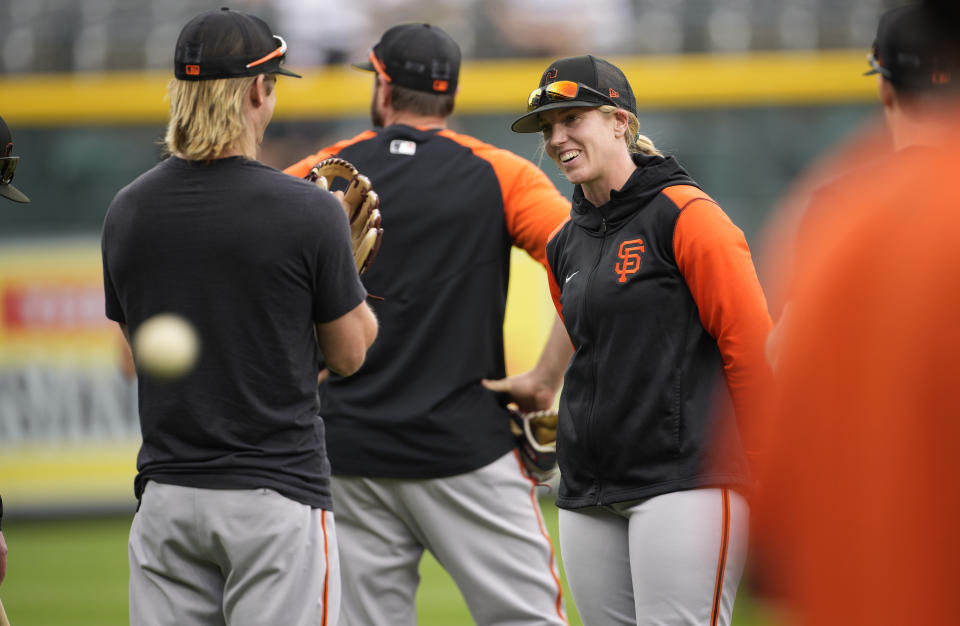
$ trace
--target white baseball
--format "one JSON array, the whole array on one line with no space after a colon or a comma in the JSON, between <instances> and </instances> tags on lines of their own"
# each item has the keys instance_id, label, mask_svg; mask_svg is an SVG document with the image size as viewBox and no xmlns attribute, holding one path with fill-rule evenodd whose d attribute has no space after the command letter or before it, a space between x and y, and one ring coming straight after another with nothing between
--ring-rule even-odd
<instances>
[{"instance_id":1,"label":"white baseball","mask_svg":"<svg viewBox=\"0 0 960 626\"><path fill-rule=\"evenodd\" d=\"M134 334L132 340L132 349L138 369L151 376L164 379L173 379L181 377L190 371L195 364L199 353L199 341L196 331L190 322L177 314L158 314L144 321Z\"/></svg>"}]
</instances>

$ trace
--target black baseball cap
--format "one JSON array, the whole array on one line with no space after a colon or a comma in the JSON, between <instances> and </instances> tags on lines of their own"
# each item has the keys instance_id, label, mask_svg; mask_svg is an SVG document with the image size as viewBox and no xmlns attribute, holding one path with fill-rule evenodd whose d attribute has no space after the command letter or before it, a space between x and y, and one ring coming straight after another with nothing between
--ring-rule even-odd
<instances>
[{"instance_id":1,"label":"black baseball cap","mask_svg":"<svg viewBox=\"0 0 960 626\"><path fill-rule=\"evenodd\" d=\"M924 6L915 3L890 10L881 16L872 52L868 59L872 68L865 75L880 74L892 83L896 89L904 91L926 91L954 86L960 77L955 75L958 69L957 41L953 40Z\"/></svg>"},{"instance_id":2,"label":"black baseball cap","mask_svg":"<svg viewBox=\"0 0 960 626\"><path fill-rule=\"evenodd\" d=\"M424 23L410 23L394 26L387 30L373 47L367 61L353 64L356 68L368 71L376 71L390 83L415 90L437 94L452 94L456 92L461 60L460 46L441 28Z\"/></svg>"},{"instance_id":3,"label":"black baseball cap","mask_svg":"<svg viewBox=\"0 0 960 626\"><path fill-rule=\"evenodd\" d=\"M12 135L5 121L0 116L0 195L16 202L25 203L29 203L30 199L11 184L19 159L17 156L12 156L13 148Z\"/></svg>"},{"instance_id":4,"label":"black baseball cap","mask_svg":"<svg viewBox=\"0 0 960 626\"><path fill-rule=\"evenodd\" d=\"M193 81L252 76L263 74L279 74L300 78L298 74L291 72L282 66L287 48L286 42L279 36L274 35L264 20L253 15L224 8L218 11L209 11L196 16L184 26L177 41L174 62L176 79Z\"/></svg>"},{"instance_id":5,"label":"black baseball cap","mask_svg":"<svg viewBox=\"0 0 960 626\"><path fill-rule=\"evenodd\" d=\"M538 87L528 97L528 113L513 122L510 129L519 133L540 132L538 115L547 110L570 107L597 107L605 105L612 105L636 114L636 102L631 86L621 70L606 60L590 55L557 59L544 71ZM575 82L576 87L569 85Z\"/></svg>"}]
</instances>

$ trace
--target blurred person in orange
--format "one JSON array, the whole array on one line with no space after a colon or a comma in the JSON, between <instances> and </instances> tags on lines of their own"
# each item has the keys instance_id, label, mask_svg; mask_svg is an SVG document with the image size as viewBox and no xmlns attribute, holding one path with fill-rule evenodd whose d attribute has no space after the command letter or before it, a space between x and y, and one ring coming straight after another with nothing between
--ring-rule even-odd
<instances>
[{"instance_id":1,"label":"blurred person in orange","mask_svg":"<svg viewBox=\"0 0 960 626\"><path fill-rule=\"evenodd\" d=\"M954 243L960 220L952 177L960 168L960 98L955 87L958 66L956 8L931 4L894 9L881 18L871 64L877 75L887 128L873 128L841 148L848 173L814 194L800 233L795 268L788 278L792 321L781 330L774 417L768 434L754 521L754 571L787 611L791 624L955 624L954 591L960 579L960 502L955 485L960 455L960 399L955 392L959 376L960 328L956 323L960 293L952 287L960 270L960 249ZM877 158L878 133L889 133L896 152Z\"/></svg>"},{"instance_id":2,"label":"blurred person in orange","mask_svg":"<svg viewBox=\"0 0 960 626\"><path fill-rule=\"evenodd\" d=\"M922 5L910 4L887 11L881 18L872 51L868 56L869 69L864 75L876 75L882 118L866 125L853 139L838 147L811 167L797 183L774 221L781 230L775 239L772 276L783 278L766 286L772 309L783 309L767 344L768 357L775 366L779 356L779 338L784 327L794 317L791 305L792 276L820 246L817 236L819 230L833 228L838 213L861 210L862 204L841 202L840 198L847 187L858 180L869 185L889 159L898 164L906 155L934 147L945 141L947 128L951 122L951 99L942 96L952 93L960 76L952 75L950 57L951 35L927 36L930 29L928 11Z\"/></svg>"}]
</instances>

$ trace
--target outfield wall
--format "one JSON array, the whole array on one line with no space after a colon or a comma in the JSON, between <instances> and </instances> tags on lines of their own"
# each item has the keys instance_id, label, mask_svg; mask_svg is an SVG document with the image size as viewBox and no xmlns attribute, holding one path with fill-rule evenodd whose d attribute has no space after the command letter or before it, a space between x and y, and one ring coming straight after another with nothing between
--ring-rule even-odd
<instances>
[{"instance_id":1,"label":"outfield wall","mask_svg":"<svg viewBox=\"0 0 960 626\"><path fill-rule=\"evenodd\" d=\"M7 243L0 248L0 473L0 486L8 511L85 508L130 501L138 432L135 386L121 375L118 366L123 340L116 325L105 319L98 240L90 238Z\"/></svg>"},{"instance_id":2,"label":"outfield wall","mask_svg":"<svg viewBox=\"0 0 960 626\"><path fill-rule=\"evenodd\" d=\"M122 375L120 366L125 344L116 325L104 317L99 242L95 239L36 241L0 247L0 487L8 513L41 513L131 506L136 453L139 442L135 383ZM509 371L518 372L531 367L555 314L547 292L544 270L520 251L515 251L513 277L509 299L505 337Z\"/></svg>"},{"instance_id":3,"label":"outfield wall","mask_svg":"<svg viewBox=\"0 0 960 626\"><path fill-rule=\"evenodd\" d=\"M866 68L865 51L826 50L812 51L633 56L608 58L622 69L633 85L640 109L805 105L868 101L876 99L875 81L861 77ZM18 125L141 124L161 121L166 117L165 86L171 77L167 71L89 74L14 76L0 78L0 93L5 93L4 116ZM303 79L281 79L275 120L313 118L353 117L368 111L371 74L341 66L319 68L297 68ZM526 59L522 60L467 61L463 64L456 107L460 114L521 113L527 97L551 59Z\"/></svg>"}]
</instances>

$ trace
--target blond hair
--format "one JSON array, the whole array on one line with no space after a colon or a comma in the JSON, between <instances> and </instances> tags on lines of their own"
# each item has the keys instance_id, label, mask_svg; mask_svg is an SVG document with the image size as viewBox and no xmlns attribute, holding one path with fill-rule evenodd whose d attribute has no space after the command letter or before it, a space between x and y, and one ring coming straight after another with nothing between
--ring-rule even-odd
<instances>
[{"instance_id":1,"label":"blond hair","mask_svg":"<svg viewBox=\"0 0 960 626\"><path fill-rule=\"evenodd\" d=\"M225 149L239 140L248 130L243 114L243 98L258 77L245 77L194 81L172 79L168 85L168 96L170 103L170 118L164 139L165 150L171 154L179 154L189 160L210 160L218 157Z\"/></svg>"},{"instance_id":2,"label":"blond hair","mask_svg":"<svg viewBox=\"0 0 960 626\"><path fill-rule=\"evenodd\" d=\"M648 137L639 133L640 124L636 115L630 111L626 111L628 118L628 131L625 135L625 139L629 152L644 154L650 156L664 156L655 146L653 141ZM598 108L601 113L611 114L619 109L611 105L603 105Z\"/></svg>"}]
</instances>

